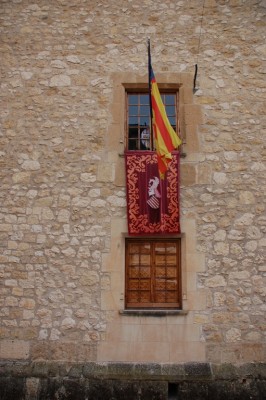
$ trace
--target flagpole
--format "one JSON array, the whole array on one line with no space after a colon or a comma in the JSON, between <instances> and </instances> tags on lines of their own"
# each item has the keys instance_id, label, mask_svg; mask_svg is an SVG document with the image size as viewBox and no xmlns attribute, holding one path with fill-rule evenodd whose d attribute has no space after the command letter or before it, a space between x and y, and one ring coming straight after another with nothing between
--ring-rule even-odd
<instances>
[{"instance_id":1,"label":"flagpole","mask_svg":"<svg viewBox=\"0 0 266 400\"><path fill-rule=\"evenodd\" d=\"M148 39L148 78L149 86L148 84L149 90L149 95L150 113L150 132L151 146L151 150L153 150L154 139L153 136L153 130L152 106L151 86L151 62L150 43L150 39Z\"/></svg>"}]
</instances>

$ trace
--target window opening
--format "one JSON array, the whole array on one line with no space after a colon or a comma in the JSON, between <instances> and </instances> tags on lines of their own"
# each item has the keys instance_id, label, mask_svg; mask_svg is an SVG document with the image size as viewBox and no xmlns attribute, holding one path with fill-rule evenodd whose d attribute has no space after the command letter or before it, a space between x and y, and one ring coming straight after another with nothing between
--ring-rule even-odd
<instances>
[{"instance_id":1,"label":"window opening","mask_svg":"<svg viewBox=\"0 0 266 400\"><path fill-rule=\"evenodd\" d=\"M126 239L126 308L181 308L181 279L180 256L181 243L180 239L169 240L159 239Z\"/></svg>"},{"instance_id":2,"label":"window opening","mask_svg":"<svg viewBox=\"0 0 266 400\"><path fill-rule=\"evenodd\" d=\"M172 383L168 382L168 400L178 400L178 384L176 383Z\"/></svg>"},{"instance_id":3,"label":"window opening","mask_svg":"<svg viewBox=\"0 0 266 400\"><path fill-rule=\"evenodd\" d=\"M154 150L151 148L150 131L150 111L149 94L146 92L127 92L127 114L126 141L128 150ZM176 132L178 127L177 116L178 92L162 92L161 97L166 109L166 113L173 128Z\"/></svg>"}]
</instances>

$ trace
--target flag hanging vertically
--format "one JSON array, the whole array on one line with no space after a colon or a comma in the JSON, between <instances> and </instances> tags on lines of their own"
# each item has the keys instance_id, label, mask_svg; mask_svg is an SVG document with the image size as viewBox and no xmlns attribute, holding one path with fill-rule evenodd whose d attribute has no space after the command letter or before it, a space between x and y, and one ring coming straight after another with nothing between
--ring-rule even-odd
<instances>
[{"instance_id":1,"label":"flag hanging vertically","mask_svg":"<svg viewBox=\"0 0 266 400\"><path fill-rule=\"evenodd\" d=\"M172 151L176 149L181 144L181 140L171 125L166 112L158 87L153 71L151 63L150 46L149 41L148 43L149 74L150 101L151 105L152 116L152 132L154 136L156 152L157 152L158 163L158 167L160 178L164 179L164 175L167 170L169 162L172 160Z\"/></svg>"}]
</instances>

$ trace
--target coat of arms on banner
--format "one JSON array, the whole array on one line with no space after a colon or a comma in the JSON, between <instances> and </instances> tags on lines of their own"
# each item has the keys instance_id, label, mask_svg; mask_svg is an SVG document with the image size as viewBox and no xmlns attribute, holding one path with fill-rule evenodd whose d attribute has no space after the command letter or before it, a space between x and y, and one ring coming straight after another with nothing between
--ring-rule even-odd
<instances>
[{"instance_id":1,"label":"coat of arms on banner","mask_svg":"<svg viewBox=\"0 0 266 400\"><path fill-rule=\"evenodd\" d=\"M173 157L166 175L165 179L160 179L158 171L157 154L151 151L136 151L132 152L128 151L125 155L126 159L127 200L128 222L128 228L129 234L135 235L148 234L169 234L180 233L179 212L179 152L173 152Z\"/></svg>"}]
</instances>

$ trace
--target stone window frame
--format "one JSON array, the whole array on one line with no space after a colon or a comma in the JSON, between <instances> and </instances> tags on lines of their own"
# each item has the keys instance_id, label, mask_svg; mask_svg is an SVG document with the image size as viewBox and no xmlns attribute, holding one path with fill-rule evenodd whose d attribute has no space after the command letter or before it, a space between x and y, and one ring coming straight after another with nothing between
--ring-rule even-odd
<instances>
[{"instance_id":1,"label":"stone window frame","mask_svg":"<svg viewBox=\"0 0 266 400\"><path fill-rule=\"evenodd\" d=\"M134 90L148 90L148 79L146 74L142 75L134 73L127 73L117 72L111 74L112 88L113 97L110 103L109 113L110 115L109 124L106 137L106 149L111 160L115 162L114 182L119 186L125 186L125 180L123 164L124 160L122 159L124 154L125 146L126 114L126 92ZM179 107L178 114L180 134L182 138L182 154L186 157L185 162L182 162L181 169L185 165L185 170L187 169L185 164L198 160L198 155L200 151L200 142L198 132L198 125L203 124L202 108L201 104L194 104L193 83L194 74L188 73L156 73L156 79L161 90L179 90Z\"/></svg>"},{"instance_id":2,"label":"stone window frame","mask_svg":"<svg viewBox=\"0 0 266 400\"><path fill-rule=\"evenodd\" d=\"M182 310L139 310L135 311L125 309L125 238L127 234L127 219L113 216L111 220L111 234L110 252L106 256L104 263L106 270L110 272L111 289L102 291L103 309L110 310L116 309L121 315L185 315L189 310L206 308L206 294L197 288L195 278L198 272L206 271L205 255L198 252L196 248L197 239L196 224L195 218L183 216L181 223L183 234L175 236L181 237L182 291L183 306ZM194 103L193 84L193 73L179 73L156 73L157 81L161 88L179 88L179 122L183 140L182 147L184 157L181 161L181 188L197 184L206 183L206 176L210 177L210 171L206 171L206 167L202 160L198 130L198 126L203 123L202 106ZM125 162L124 158L125 142L125 125L126 117L125 112L126 106L125 102L127 90L147 88L147 75L124 72L115 72L110 75L113 95L109 110L110 117L106 137L106 169L108 163L108 171L112 171L112 180L115 187L125 189ZM102 175L102 164L98 172ZM113 258L113 251L117 256ZM118 254L116 249L120 249Z\"/></svg>"}]
</instances>

